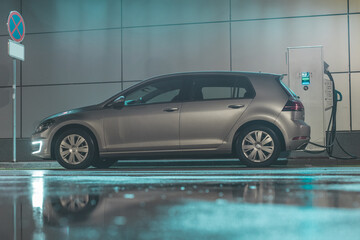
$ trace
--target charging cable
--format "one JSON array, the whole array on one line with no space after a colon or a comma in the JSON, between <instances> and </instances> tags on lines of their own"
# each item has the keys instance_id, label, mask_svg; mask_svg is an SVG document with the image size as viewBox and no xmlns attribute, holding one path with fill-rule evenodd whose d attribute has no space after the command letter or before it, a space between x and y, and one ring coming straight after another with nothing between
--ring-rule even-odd
<instances>
[{"instance_id":1,"label":"charging cable","mask_svg":"<svg viewBox=\"0 0 360 240\"><path fill-rule=\"evenodd\" d=\"M310 144L319 147L324 148L324 150L316 151L314 151L304 150L304 152L315 154L322 153L326 151L329 156L338 159L348 160L353 159L357 159L357 156L354 155L346 151L343 147L339 142L336 135L336 125L337 105L338 101L342 101L342 96L340 92L335 89L335 83L331 73L328 69L329 65L325 62L324 63L324 72L329 78L332 83L333 95L333 105L331 114L329 122L326 133L327 135L326 141L326 145L325 146L321 145L311 142L308 143ZM333 155L333 149L336 141L337 144L343 152L344 153L350 157L338 157ZM339 95L339 100L338 98Z\"/></svg>"}]
</instances>

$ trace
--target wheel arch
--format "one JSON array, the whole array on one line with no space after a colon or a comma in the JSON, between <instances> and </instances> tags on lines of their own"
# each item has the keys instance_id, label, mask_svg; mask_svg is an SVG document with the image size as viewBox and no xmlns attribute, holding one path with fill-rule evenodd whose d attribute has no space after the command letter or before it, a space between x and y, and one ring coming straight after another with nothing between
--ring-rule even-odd
<instances>
[{"instance_id":1,"label":"wheel arch","mask_svg":"<svg viewBox=\"0 0 360 240\"><path fill-rule=\"evenodd\" d=\"M68 125L62 126L62 127L58 129L52 138L51 145L51 158L54 159L55 159L55 145L56 141L61 134L66 131L72 129L80 129L87 132L91 137L94 142L96 154L100 153L99 152L98 140L97 139L94 133L87 127L83 125L79 124L70 124Z\"/></svg>"},{"instance_id":2,"label":"wheel arch","mask_svg":"<svg viewBox=\"0 0 360 240\"><path fill-rule=\"evenodd\" d=\"M274 124L267 121L261 120L255 120L246 123L240 126L234 135L233 139L232 140L232 154L235 155L236 153L236 140L239 134L246 128L253 125L258 125L265 126L270 128L276 133L279 138L281 145L281 151L285 151L286 150L286 146L284 137L280 129Z\"/></svg>"}]
</instances>

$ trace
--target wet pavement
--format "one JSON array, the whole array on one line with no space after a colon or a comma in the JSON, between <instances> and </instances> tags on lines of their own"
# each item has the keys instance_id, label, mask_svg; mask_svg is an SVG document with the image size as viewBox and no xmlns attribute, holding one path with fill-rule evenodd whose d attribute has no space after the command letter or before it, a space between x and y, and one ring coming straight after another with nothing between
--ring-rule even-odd
<instances>
[{"instance_id":1,"label":"wet pavement","mask_svg":"<svg viewBox=\"0 0 360 240\"><path fill-rule=\"evenodd\" d=\"M279 166L267 169L255 169L218 163L210 166L205 164L166 165L162 166L155 165L120 166L107 170L90 169L81 171L71 171L62 169L40 170L0 170L0 240L31 239L37 240L51 239L193 239L360 239L360 165L348 167L295 167Z\"/></svg>"}]
</instances>

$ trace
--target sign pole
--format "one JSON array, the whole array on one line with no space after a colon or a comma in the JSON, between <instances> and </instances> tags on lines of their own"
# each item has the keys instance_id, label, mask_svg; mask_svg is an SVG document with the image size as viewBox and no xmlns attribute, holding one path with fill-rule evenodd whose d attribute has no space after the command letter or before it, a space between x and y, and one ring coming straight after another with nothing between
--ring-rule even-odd
<instances>
[{"instance_id":1,"label":"sign pole","mask_svg":"<svg viewBox=\"0 0 360 240\"><path fill-rule=\"evenodd\" d=\"M9 39L8 44L8 52L9 56L13 58L13 116L13 162L16 163L16 143L17 137L16 130L17 120L16 116L17 114L16 108L17 103L16 98L16 59L24 61L25 57L24 52L24 46L20 43L23 41L25 34L25 24L23 18L19 12L15 11L11 11L8 17L7 26L9 34L12 40Z\"/></svg>"},{"instance_id":2,"label":"sign pole","mask_svg":"<svg viewBox=\"0 0 360 240\"><path fill-rule=\"evenodd\" d=\"M17 138L16 129L16 59L13 59L13 162L16 162L16 136Z\"/></svg>"}]
</instances>

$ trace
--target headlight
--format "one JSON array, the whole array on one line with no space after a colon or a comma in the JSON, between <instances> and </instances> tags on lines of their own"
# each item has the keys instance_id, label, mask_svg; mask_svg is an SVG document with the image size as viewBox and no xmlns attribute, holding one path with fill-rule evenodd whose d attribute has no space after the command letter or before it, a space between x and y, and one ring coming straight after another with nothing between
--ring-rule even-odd
<instances>
[{"instance_id":1,"label":"headlight","mask_svg":"<svg viewBox=\"0 0 360 240\"><path fill-rule=\"evenodd\" d=\"M47 120L43 122L36 128L35 133L40 133L46 130L52 125L54 124L55 120L51 119L50 119L48 120Z\"/></svg>"},{"instance_id":2,"label":"headlight","mask_svg":"<svg viewBox=\"0 0 360 240\"><path fill-rule=\"evenodd\" d=\"M36 154L41 152L43 143L42 141L35 141L33 142L32 143L32 154Z\"/></svg>"}]
</instances>

